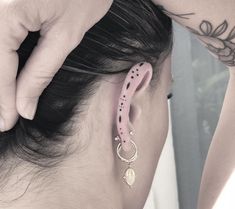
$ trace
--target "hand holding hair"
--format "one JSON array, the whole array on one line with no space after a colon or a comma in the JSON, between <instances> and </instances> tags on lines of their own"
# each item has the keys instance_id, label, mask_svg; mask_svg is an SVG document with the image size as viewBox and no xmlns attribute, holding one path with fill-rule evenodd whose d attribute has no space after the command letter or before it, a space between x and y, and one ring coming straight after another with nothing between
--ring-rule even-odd
<instances>
[{"instance_id":1,"label":"hand holding hair","mask_svg":"<svg viewBox=\"0 0 235 209\"><path fill-rule=\"evenodd\" d=\"M96 23L104 16L112 4L112 0L89 0L85 1L81 0L52 0L48 1L42 0L14 0L8 1L4 0L0 2L0 26L1 30L0 37L0 91L0 131L6 131L13 127L17 119L19 114L23 117L29 119L33 119L36 110L38 99L42 92L47 86L63 63L68 54L79 44L87 30L91 28ZM41 38L16 81L18 62L18 56L16 51L27 36L29 31L40 31Z\"/></svg>"}]
</instances>

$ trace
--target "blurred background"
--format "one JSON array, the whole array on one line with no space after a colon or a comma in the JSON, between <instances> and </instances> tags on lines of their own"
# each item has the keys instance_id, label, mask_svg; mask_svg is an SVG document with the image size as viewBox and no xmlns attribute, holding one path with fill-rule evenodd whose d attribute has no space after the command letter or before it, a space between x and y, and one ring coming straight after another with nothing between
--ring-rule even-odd
<instances>
[{"instance_id":1,"label":"blurred background","mask_svg":"<svg viewBox=\"0 0 235 209\"><path fill-rule=\"evenodd\" d=\"M172 69L174 79L173 92L173 97L170 102L170 117L171 125L166 143L160 160L149 196L144 209L196 209L197 198L199 189L201 176L208 149L215 129L217 124L224 97L229 75L229 73L225 66L212 56L199 42L194 35L190 33L184 28L174 23L174 43Z\"/></svg>"}]
</instances>

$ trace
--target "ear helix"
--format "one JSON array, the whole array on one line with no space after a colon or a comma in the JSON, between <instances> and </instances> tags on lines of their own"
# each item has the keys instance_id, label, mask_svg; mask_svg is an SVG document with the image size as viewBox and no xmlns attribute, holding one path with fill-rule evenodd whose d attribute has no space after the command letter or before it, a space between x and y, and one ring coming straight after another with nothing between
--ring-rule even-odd
<instances>
[{"instance_id":1,"label":"ear helix","mask_svg":"<svg viewBox=\"0 0 235 209\"><path fill-rule=\"evenodd\" d=\"M130 131L128 127L128 117L130 109L130 105L131 99L136 90L148 73L149 74L151 75L146 78L150 79L144 82L146 83L150 80L152 76L152 65L146 62L142 62L133 66L130 70L126 77L120 96L118 104L117 113L116 124L117 122L118 136L114 138L119 141L120 139L121 146L124 151L128 151L132 148L131 137Z\"/></svg>"},{"instance_id":2,"label":"ear helix","mask_svg":"<svg viewBox=\"0 0 235 209\"><path fill-rule=\"evenodd\" d=\"M124 84L121 93L118 105L117 118L117 126L119 135L115 137L115 141L120 141L117 147L117 155L122 162L129 164L124 174L123 178L128 186L132 188L136 180L136 175L135 171L132 167L131 164L136 161L138 155L138 151L137 146L135 142L132 138L134 135L133 130L128 130L128 118L130 107L130 101L133 95L141 86L141 82L147 85L151 78L152 68L149 63L140 63L132 67L127 76ZM134 150L133 155L129 158L122 156L121 152L122 148L125 151L129 151L132 147ZM150 76L145 76L150 72Z\"/></svg>"}]
</instances>

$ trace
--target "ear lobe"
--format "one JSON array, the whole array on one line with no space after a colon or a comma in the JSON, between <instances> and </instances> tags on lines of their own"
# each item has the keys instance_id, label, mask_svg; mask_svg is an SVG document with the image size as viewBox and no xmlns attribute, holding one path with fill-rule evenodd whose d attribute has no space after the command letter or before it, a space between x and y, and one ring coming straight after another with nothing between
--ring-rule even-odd
<instances>
[{"instance_id":1,"label":"ear lobe","mask_svg":"<svg viewBox=\"0 0 235 209\"><path fill-rule=\"evenodd\" d=\"M141 110L136 106L132 106L134 105L130 103L133 99L133 96L142 92L147 88L152 78L152 72L153 70L151 64L147 63L140 63L132 67L127 75L124 83L122 89L118 104L117 111L116 121L117 125L117 129L122 146L123 150L126 151L130 150L131 146L130 132L129 127L129 121L133 122L140 113Z\"/></svg>"}]
</instances>

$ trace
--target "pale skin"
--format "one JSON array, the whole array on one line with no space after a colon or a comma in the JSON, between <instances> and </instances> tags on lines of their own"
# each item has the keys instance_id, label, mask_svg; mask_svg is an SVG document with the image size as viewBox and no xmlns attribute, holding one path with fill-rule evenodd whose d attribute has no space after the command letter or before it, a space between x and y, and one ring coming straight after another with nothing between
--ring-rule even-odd
<instances>
[{"instance_id":1,"label":"pale skin","mask_svg":"<svg viewBox=\"0 0 235 209\"><path fill-rule=\"evenodd\" d=\"M98 1L86 1L86 5L81 6L81 1L68 0L65 5L62 4L66 1L48 1L51 3L45 7L43 1L31 4L26 0L20 0L16 1L1 1L0 6L0 12L1 16L0 21L1 30L0 39L1 50L0 85L0 113L2 121L1 130L9 130L15 123L19 114L25 118L32 119L34 114L38 98L68 54L79 43L87 29L93 25L106 13L112 2L103 0ZM234 99L232 94L235 83L233 72L235 67L229 61L230 75L230 81L219 123L212 142L203 175L198 204L198 209L211 209L217 207L215 202L228 200L221 194L226 192L221 192L233 171L235 162L235 156L231 154L235 147L233 140L234 121L235 117L232 113L234 112ZM174 15L169 15L174 19L181 24L196 30L200 33L199 38L207 45L208 37L203 36L199 28L203 20L209 21L214 28L226 20L229 28L220 35L223 40L229 35L235 25L234 18L234 14L235 2L231 0L219 1L221 0L213 0L206 1L202 0L196 1L180 0L176 2L171 0L153 0L158 5L162 5L166 10L176 14L195 13L188 19L180 18ZM17 57L15 51L26 36L28 30L34 31L40 29L41 25L43 30L43 40L24 70L16 84L15 79L17 65ZM55 39L55 34L63 29L65 33ZM46 64L42 61L46 57L55 57ZM202 27L203 31L210 32L210 26L206 25L206 29ZM78 27L74 27L74 24L66 24L69 22L75 22ZM230 198L231 203L230 206L234 203L234 198ZM50 21L54 19L54 14L57 18L55 22ZM20 9L22 5L27 5L24 9ZM68 34L73 34L75 35L71 38ZM14 37L12 34L11 30L14 30ZM96 10L98 5L101 10ZM40 16L33 16L38 13ZM58 43L65 43L60 46ZM58 50L62 54L57 54ZM35 17L42 17L38 19Z\"/></svg>"},{"instance_id":2,"label":"pale skin","mask_svg":"<svg viewBox=\"0 0 235 209\"><path fill-rule=\"evenodd\" d=\"M8 202L19 197L24 192L32 176L30 172L32 166L25 163L18 167L0 192L0 208L9 209L26 209L30 208L39 209L47 208L48 209L118 209L142 209L144 205L149 192L155 171L168 131L168 96L171 91L172 76L171 73L171 56L169 56L161 66L161 72L158 83L150 83L143 75L140 85L136 87L135 92L126 105L129 105L130 111L127 115L123 116L125 122L134 133L133 138L138 147L139 158L132 164L137 176L135 183L131 189L124 181L123 177L124 173L127 168L126 164L119 160L115 151L118 143L114 139L117 133L116 113L119 109L118 102L127 75L118 75L106 76L97 90L96 94L90 98L87 109L76 123L80 125L79 132L67 140L74 142L71 149L76 149L74 153L66 158L55 168L49 169L41 175L35 177L27 191L18 201ZM156 117L152 117L153 113Z\"/></svg>"},{"instance_id":3,"label":"pale skin","mask_svg":"<svg viewBox=\"0 0 235 209\"><path fill-rule=\"evenodd\" d=\"M90 28L103 17L111 6L112 0L87 0L85 4L83 0L71 0L67 1L61 0L52 0L48 1L42 0L33 1L29 0L12 0L10 1L4 0L0 2L0 26L1 30L0 37L0 53L1 57L0 72L1 76L0 81L0 131L6 131L13 127L17 119L19 114L23 117L29 119L33 119L36 109L38 98L63 63L68 54L79 44L87 30ZM41 39L23 70L16 83L16 77L18 62L18 57L16 51L27 35L29 31L36 31L41 30Z\"/></svg>"},{"instance_id":4,"label":"pale skin","mask_svg":"<svg viewBox=\"0 0 235 209\"><path fill-rule=\"evenodd\" d=\"M217 128L213 137L205 165L202 178L198 202L198 209L229 209L234 208L235 201L232 195L235 193L235 189L234 180L235 157L234 153L235 147L234 138L235 122L235 101L234 97L235 85L235 77L234 73L235 69L235 64L226 61L225 63L228 67L230 71L230 78L227 91L219 121ZM213 0L203 1L205 0L194 1L178 0L180 1L162 0L152 0L158 5L162 5L168 11L172 13L171 17L184 26L195 29L199 39L202 40L204 45L210 44L222 48L224 47L218 39L225 40L232 32L235 25L235 13L234 15L235 2L231 0L219 1L221 0ZM225 29L226 24L222 25L221 30L218 30L217 36L219 37L211 39L214 29L226 20L228 24L226 31ZM210 34L204 36L200 36L207 30L210 31L210 26L206 26L201 24L203 20L208 21L213 27ZM187 13L193 13L195 14L186 16L188 19L173 15L176 14L185 14ZM230 47L235 49L235 39L229 41ZM218 53L212 53L222 61L224 60L224 57L218 57ZM234 51L233 53L229 61L235 61ZM198 36L197 32L201 33ZM201 30L198 28L201 26Z\"/></svg>"}]
</instances>

